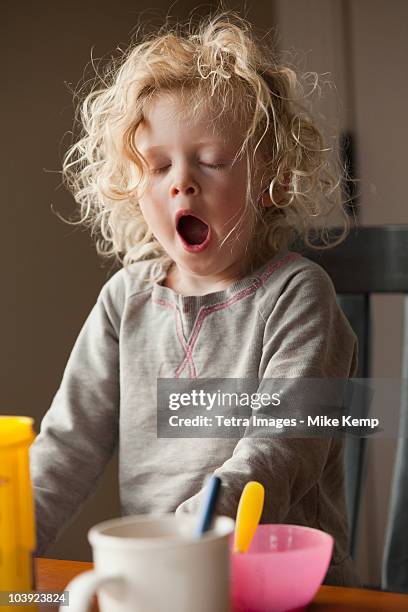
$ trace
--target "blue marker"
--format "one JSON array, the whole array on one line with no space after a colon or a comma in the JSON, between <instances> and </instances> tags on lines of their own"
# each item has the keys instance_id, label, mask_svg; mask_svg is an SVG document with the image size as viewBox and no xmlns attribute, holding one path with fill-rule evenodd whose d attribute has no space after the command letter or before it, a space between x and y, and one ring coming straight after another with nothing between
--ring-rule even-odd
<instances>
[{"instance_id":1,"label":"blue marker","mask_svg":"<svg viewBox=\"0 0 408 612\"><path fill-rule=\"evenodd\" d=\"M205 487L204 499L200 511L198 523L194 536L195 538L199 539L209 530L213 516L216 503L221 483L221 478L212 475Z\"/></svg>"}]
</instances>

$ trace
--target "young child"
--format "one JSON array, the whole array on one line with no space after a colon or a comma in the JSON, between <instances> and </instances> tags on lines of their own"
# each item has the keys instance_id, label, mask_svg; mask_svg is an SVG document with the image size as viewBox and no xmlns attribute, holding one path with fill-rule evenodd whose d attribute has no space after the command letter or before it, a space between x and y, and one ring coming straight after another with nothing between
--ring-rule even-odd
<instances>
[{"instance_id":1,"label":"young child","mask_svg":"<svg viewBox=\"0 0 408 612\"><path fill-rule=\"evenodd\" d=\"M117 257L124 265L104 286L73 348L61 384L30 453L37 514L38 554L43 554L91 493L118 443L122 514L197 512L204 477L211 472L221 477L222 487L217 512L234 517L243 487L250 479L262 482L267 494L262 522L286 522L320 528L334 535L336 545L326 583L350 585L356 582L348 551L348 533L343 476L343 440L330 438L206 439L158 438L156 430L157 378L349 378L356 370L356 338L337 304L332 282L320 267L288 249L293 238L301 235L307 244L312 232L321 231L326 212L336 206L347 222L339 194L340 180L330 166L320 132L306 108L300 103L302 88L294 70L280 64L269 49L256 41L247 22L234 13L224 12L201 22L196 30L166 29L130 48L81 104L82 136L66 154L63 171L81 209L81 221L99 233L98 252Z\"/></svg>"}]
</instances>

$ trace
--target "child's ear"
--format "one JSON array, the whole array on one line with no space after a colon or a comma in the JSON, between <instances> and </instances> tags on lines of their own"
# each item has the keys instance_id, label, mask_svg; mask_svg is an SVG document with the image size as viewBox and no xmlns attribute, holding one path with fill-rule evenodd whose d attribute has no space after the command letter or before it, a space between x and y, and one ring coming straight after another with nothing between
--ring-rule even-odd
<instances>
[{"instance_id":1,"label":"child's ear","mask_svg":"<svg viewBox=\"0 0 408 612\"><path fill-rule=\"evenodd\" d=\"M290 174L285 172L284 177L284 181L283 185L275 184L273 188L273 194L275 202L279 206L284 200L290 184ZM274 205L271 199L270 194L270 185L261 193L261 198L262 206L266 207L270 207Z\"/></svg>"}]
</instances>

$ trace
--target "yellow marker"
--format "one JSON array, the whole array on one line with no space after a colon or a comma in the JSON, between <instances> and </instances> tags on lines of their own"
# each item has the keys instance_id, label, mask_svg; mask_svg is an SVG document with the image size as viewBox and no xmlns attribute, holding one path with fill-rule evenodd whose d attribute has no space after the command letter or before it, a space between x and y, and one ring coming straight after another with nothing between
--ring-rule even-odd
<instances>
[{"instance_id":1,"label":"yellow marker","mask_svg":"<svg viewBox=\"0 0 408 612\"><path fill-rule=\"evenodd\" d=\"M34 513L32 492L29 468L29 454L28 449L34 438L33 428L33 419L26 417L0 416L0 591L29 592L35 589L33 569L33 554L36 545L35 538ZM37 606L24 606L24 611L37 610ZM0 608L5 611L15 609L15 605Z\"/></svg>"},{"instance_id":2,"label":"yellow marker","mask_svg":"<svg viewBox=\"0 0 408 612\"><path fill-rule=\"evenodd\" d=\"M258 482L252 481L247 483L242 492L237 512L234 541L234 552L245 553L248 549L252 540L260 520L262 514L264 502L264 486Z\"/></svg>"}]
</instances>

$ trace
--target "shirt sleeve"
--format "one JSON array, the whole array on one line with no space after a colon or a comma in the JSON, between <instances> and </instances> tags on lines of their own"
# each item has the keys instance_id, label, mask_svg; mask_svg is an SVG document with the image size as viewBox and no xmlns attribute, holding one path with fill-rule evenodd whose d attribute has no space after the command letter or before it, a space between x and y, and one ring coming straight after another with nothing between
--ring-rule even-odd
<instances>
[{"instance_id":1,"label":"shirt sleeve","mask_svg":"<svg viewBox=\"0 0 408 612\"><path fill-rule=\"evenodd\" d=\"M348 378L356 371L357 345L355 336L337 303L334 289L330 279L318 265L296 273L289 280L266 320L259 378ZM244 437L237 444L231 457L213 473L222 480L221 493L217 507L218 512L235 518L242 489L248 481L257 480L265 486L265 502L262 522L273 523L284 522L290 508L301 501L302 497L316 484L325 468L332 445L333 438L292 438L280 436L266 438ZM201 500L202 490L178 507L177 512L196 512Z\"/></svg>"},{"instance_id":2,"label":"shirt sleeve","mask_svg":"<svg viewBox=\"0 0 408 612\"><path fill-rule=\"evenodd\" d=\"M42 556L53 543L62 529L73 519L86 499L95 489L106 465L112 455L118 439L119 387L119 359L118 348L119 316L111 298L108 282L102 290L77 339L66 366L61 384L48 411L42 421L40 431L30 449L30 467L36 511L37 554Z\"/></svg>"}]
</instances>

